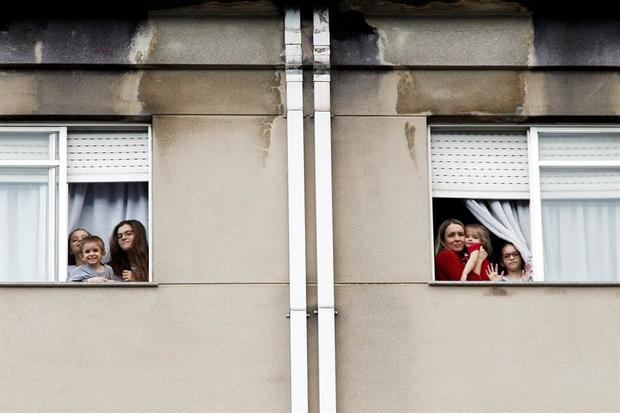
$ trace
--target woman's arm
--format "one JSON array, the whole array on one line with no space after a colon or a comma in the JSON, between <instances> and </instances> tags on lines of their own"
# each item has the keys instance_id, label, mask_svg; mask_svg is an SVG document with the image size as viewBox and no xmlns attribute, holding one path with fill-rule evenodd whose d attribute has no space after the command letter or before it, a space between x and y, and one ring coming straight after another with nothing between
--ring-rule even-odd
<instances>
[{"instance_id":1,"label":"woman's arm","mask_svg":"<svg viewBox=\"0 0 620 413\"><path fill-rule=\"evenodd\" d=\"M459 255L451 251L444 249L438 253L435 259L435 269L436 273L435 280L440 281L460 281L464 266Z\"/></svg>"}]
</instances>

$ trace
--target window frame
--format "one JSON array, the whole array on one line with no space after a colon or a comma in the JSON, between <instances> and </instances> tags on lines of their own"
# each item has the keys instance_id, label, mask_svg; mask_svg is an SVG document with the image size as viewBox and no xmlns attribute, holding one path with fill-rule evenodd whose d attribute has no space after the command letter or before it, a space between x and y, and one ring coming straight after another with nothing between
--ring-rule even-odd
<instances>
[{"instance_id":1,"label":"window frame","mask_svg":"<svg viewBox=\"0 0 620 413\"><path fill-rule=\"evenodd\" d=\"M581 134L620 133L620 125L615 124L595 125L583 125L567 124L563 125L529 124L518 125L512 124L499 125L481 124L465 124L467 125L435 123L427 125L427 142L429 211L431 212L430 229L431 240L430 244L433 257L431 261L432 282L440 282L435 279L434 245L436 236L433 226L434 203L432 179L432 163L431 146L433 129L460 131L484 130L495 131L517 130L526 132L527 137L529 198L528 198L530 213L530 232L532 254L536 269L533 273L533 282L538 283L545 282L544 269L541 188L540 169L593 167L594 168L603 168L607 167L616 168L620 171L620 160L614 161L584 161L580 160L558 161L540 160L539 147L540 135L567 134ZM580 284L580 281L562 282L562 284ZM454 197L454 199L466 199L463 197ZM620 281L612 283L618 285Z\"/></svg>"},{"instance_id":2,"label":"window frame","mask_svg":"<svg viewBox=\"0 0 620 413\"><path fill-rule=\"evenodd\" d=\"M107 131L126 128L144 130L147 136L148 164L147 178L148 192L148 223L147 228L149 248L149 277L148 282L152 282L153 267L152 252L152 157L153 149L152 128L151 124L145 123L87 122L64 122L42 123L30 122L26 123L0 123L0 133L5 132L25 133L30 132L41 132L50 134L50 158L58 152L58 159L42 161L0 160L0 167L33 168L31 167L48 168L48 218L47 226L48 230L47 267L47 281L34 281L35 284L48 283L65 283L67 278L66 269L68 264L67 259L68 250L67 239L70 228L68 228L68 193L69 183L67 178L68 152L68 131L74 128L100 128ZM126 179L122 174L115 174L112 181L104 181L96 179L82 182L94 183L99 182L134 182L130 179ZM52 138L52 134L57 134L57 140ZM31 280L23 283L32 283ZM7 282L13 284L16 282Z\"/></svg>"}]
</instances>

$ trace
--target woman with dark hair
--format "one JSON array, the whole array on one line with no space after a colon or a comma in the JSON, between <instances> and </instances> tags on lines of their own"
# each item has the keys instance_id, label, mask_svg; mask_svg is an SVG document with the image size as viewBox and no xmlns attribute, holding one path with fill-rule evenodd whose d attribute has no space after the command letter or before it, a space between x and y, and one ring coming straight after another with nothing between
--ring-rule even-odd
<instances>
[{"instance_id":1,"label":"woman with dark hair","mask_svg":"<svg viewBox=\"0 0 620 413\"><path fill-rule=\"evenodd\" d=\"M467 261L465 243L465 226L461 221L454 219L448 219L441 224L438 230L436 241L435 276L435 281L461 281L461 277ZM466 278L467 281L489 281L487 274L480 274L482 263L488 254L481 247L474 270L469 273Z\"/></svg>"},{"instance_id":2,"label":"woman with dark hair","mask_svg":"<svg viewBox=\"0 0 620 413\"><path fill-rule=\"evenodd\" d=\"M124 281L148 281L149 275L149 267L148 244L145 228L141 222L136 220L123 220L114 227L110 241L110 259L108 263L113 269L115 274L122 277Z\"/></svg>"},{"instance_id":3,"label":"woman with dark hair","mask_svg":"<svg viewBox=\"0 0 620 413\"><path fill-rule=\"evenodd\" d=\"M70 232L68 239L68 260L67 275L69 276L70 272L79 266L85 264L86 262L82 260L80 249L80 245L82 240L86 237L91 235L88 231L82 228L77 228Z\"/></svg>"},{"instance_id":4,"label":"woman with dark hair","mask_svg":"<svg viewBox=\"0 0 620 413\"><path fill-rule=\"evenodd\" d=\"M530 264L525 264L520 253L511 242L506 242L501 249L500 263L501 273L498 273L499 270L498 265L491 265L487 272L488 277L493 281L510 281L514 282L527 281L532 281L532 273Z\"/></svg>"}]
</instances>

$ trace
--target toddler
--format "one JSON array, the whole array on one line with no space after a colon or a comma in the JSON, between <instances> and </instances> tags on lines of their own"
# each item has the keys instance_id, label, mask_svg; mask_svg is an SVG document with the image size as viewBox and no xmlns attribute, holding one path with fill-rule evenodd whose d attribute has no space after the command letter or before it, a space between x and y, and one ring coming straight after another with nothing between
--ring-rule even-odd
<instances>
[{"instance_id":1,"label":"toddler","mask_svg":"<svg viewBox=\"0 0 620 413\"><path fill-rule=\"evenodd\" d=\"M77 282L105 282L118 280L110 266L101 263L102 258L105 256L105 248L103 240L99 236L90 235L83 238L80 244L80 253L81 259L85 264L79 266L71 271L68 281Z\"/></svg>"},{"instance_id":2,"label":"toddler","mask_svg":"<svg viewBox=\"0 0 620 413\"><path fill-rule=\"evenodd\" d=\"M487 258L483 260L479 269L476 266L480 253L481 246L487 252L487 256L491 254L492 250L489 231L483 225L477 224L470 224L465 227L465 244L469 257L463 271L461 278L462 282L466 280L469 273L475 269L477 274L486 277L487 271L489 267L489 262Z\"/></svg>"}]
</instances>

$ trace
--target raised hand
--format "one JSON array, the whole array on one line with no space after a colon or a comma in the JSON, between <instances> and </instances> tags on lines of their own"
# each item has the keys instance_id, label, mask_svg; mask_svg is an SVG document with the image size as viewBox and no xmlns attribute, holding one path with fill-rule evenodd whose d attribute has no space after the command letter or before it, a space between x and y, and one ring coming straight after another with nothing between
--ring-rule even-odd
<instances>
[{"instance_id":1,"label":"raised hand","mask_svg":"<svg viewBox=\"0 0 620 413\"><path fill-rule=\"evenodd\" d=\"M487 274L488 278L492 281L500 281L504 275L504 270L500 273L498 273L499 269L498 264L493 264L491 263L487 269Z\"/></svg>"}]
</instances>

